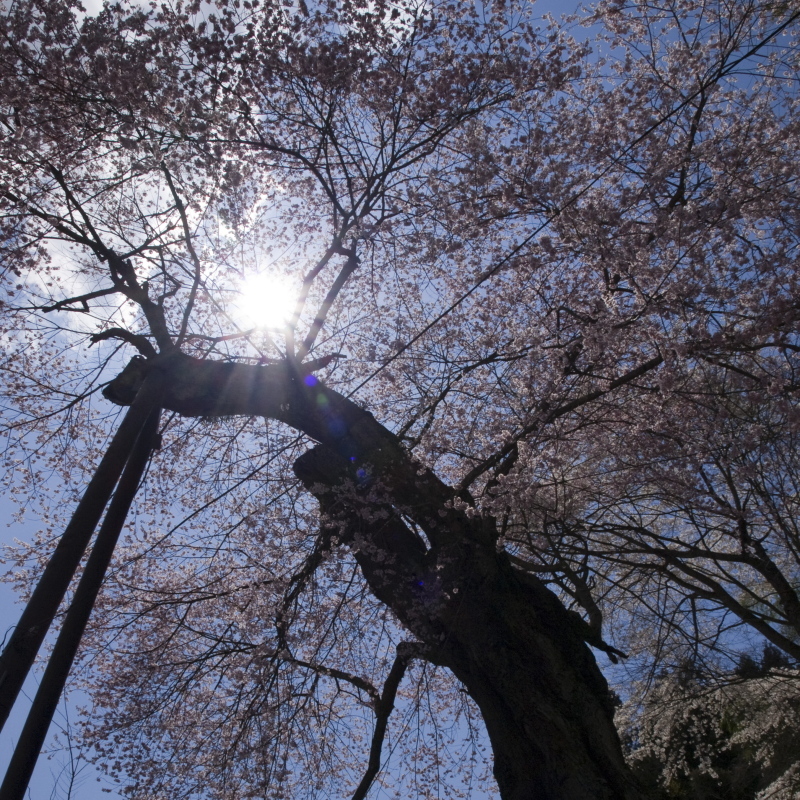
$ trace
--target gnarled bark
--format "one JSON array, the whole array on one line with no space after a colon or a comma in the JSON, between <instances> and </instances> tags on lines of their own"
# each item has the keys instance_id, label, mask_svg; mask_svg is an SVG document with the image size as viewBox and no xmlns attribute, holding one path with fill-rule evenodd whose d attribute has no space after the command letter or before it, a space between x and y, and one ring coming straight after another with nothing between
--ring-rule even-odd
<instances>
[{"instance_id":1,"label":"gnarled bark","mask_svg":"<svg viewBox=\"0 0 800 800\"><path fill-rule=\"evenodd\" d=\"M296 461L295 473L319 501L325 522L352 548L372 591L426 647L432 661L451 670L480 707L494 751L496 777L504 800L580 800L642 797L626 769L615 728L607 685L584 639L580 617L566 609L539 579L514 570L505 554L497 551L494 519L454 509L455 491L413 460L393 434L360 407L290 365L254 366L196 360L179 354L148 362L135 362L122 382L131 390L149 368L166 372L165 407L187 416L260 415L283 421L321 443ZM427 542L402 521L412 519L425 535ZM112 385L110 393L118 402L126 400Z\"/></svg>"}]
</instances>

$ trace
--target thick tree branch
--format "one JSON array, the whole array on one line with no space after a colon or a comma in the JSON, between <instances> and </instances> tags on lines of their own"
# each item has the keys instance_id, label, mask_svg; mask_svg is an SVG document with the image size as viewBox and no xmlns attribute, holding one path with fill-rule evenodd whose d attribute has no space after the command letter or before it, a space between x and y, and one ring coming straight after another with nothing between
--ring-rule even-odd
<instances>
[{"instance_id":1,"label":"thick tree branch","mask_svg":"<svg viewBox=\"0 0 800 800\"><path fill-rule=\"evenodd\" d=\"M92 335L89 340L91 344L112 339L118 339L126 342L134 346L142 356L148 358L157 356L157 352L150 342L145 336L134 334L125 329L113 327Z\"/></svg>"},{"instance_id":2,"label":"thick tree branch","mask_svg":"<svg viewBox=\"0 0 800 800\"><path fill-rule=\"evenodd\" d=\"M347 475L356 485L382 486L395 509L413 508L415 519L431 542L441 544L446 540L490 536L489 530L482 534L480 520L470 521L451 505L455 493L430 470L415 462L396 436L376 421L369 412L288 363L257 365L200 360L175 352L148 361L135 359L106 389L105 396L120 404L130 403L138 386L150 370L163 371L168 385L163 407L186 416L262 416L283 422L330 448L347 468L339 476Z\"/></svg>"}]
</instances>

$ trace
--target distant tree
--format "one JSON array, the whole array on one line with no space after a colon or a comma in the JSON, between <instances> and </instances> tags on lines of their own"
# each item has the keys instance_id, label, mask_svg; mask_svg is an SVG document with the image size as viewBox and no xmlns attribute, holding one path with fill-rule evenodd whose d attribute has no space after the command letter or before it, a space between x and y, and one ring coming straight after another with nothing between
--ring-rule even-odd
<instances>
[{"instance_id":1,"label":"distant tree","mask_svg":"<svg viewBox=\"0 0 800 800\"><path fill-rule=\"evenodd\" d=\"M8 3L0 27L0 254L3 270L5 490L44 509L47 528L17 553L14 580L29 590L50 552L64 513L100 460L119 407L148 399L165 409L159 445L85 642L82 679L95 704L85 734L133 798L365 796L377 780L396 794L468 793L486 729L499 793L505 799L641 798L647 794L624 761L607 685L589 645L615 659L624 651L652 670L718 659L737 642L730 629L746 625L795 663L800 657L800 538L797 527L798 333L798 42L800 13L780 2L601 2L579 29L537 20L527 1L480 4L334 0L105 7L95 18L57 0ZM285 314L261 319L284 285L293 293ZM396 750L409 774L397 779L380 768Z\"/></svg>"},{"instance_id":2,"label":"distant tree","mask_svg":"<svg viewBox=\"0 0 800 800\"><path fill-rule=\"evenodd\" d=\"M800 696L796 671L789 669L777 649L766 647L759 663L749 655L735 672L742 677L720 685L710 684L689 668L662 676L640 703L634 699L624 704L618 712L618 720L629 749L629 761L645 785L652 785L663 798L747 800L792 800L800 790Z\"/></svg>"}]
</instances>

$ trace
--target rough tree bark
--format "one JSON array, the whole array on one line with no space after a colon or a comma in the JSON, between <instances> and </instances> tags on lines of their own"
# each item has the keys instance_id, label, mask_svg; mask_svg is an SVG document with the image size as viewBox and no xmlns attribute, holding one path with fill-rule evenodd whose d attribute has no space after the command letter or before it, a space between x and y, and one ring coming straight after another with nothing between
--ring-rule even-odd
<instances>
[{"instance_id":1,"label":"rough tree bark","mask_svg":"<svg viewBox=\"0 0 800 800\"><path fill-rule=\"evenodd\" d=\"M471 513L462 500L430 470L416 463L397 438L364 409L323 385L297 365L256 366L198 360L176 352L148 360L136 358L105 393L121 405L130 402L147 371L164 370L166 382L164 407L187 416L264 416L284 422L320 442L295 462L295 474L320 502L325 533L350 545L375 596L390 607L412 634L425 644L429 660L454 672L481 710L494 751L494 770L503 800L586 800L593 798L633 800L643 796L626 768L614 724L608 687L585 640L587 626L536 578L514 570L505 554L496 548L497 533L493 518Z\"/></svg>"}]
</instances>

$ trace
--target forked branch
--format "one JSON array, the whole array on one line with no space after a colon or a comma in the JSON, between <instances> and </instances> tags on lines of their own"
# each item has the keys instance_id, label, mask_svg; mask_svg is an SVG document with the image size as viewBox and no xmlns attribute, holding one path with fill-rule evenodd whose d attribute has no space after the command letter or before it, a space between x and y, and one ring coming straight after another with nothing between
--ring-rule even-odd
<instances>
[{"instance_id":1,"label":"forked branch","mask_svg":"<svg viewBox=\"0 0 800 800\"><path fill-rule=\"evenodd\" d=\"M382 747L384 741L389 718L393 710L397 691L410 662L414 658L424 657L424 646L420 643L402 642L397 645L397 652L393 665L385 682L380 699L376 704L376 722L371 744L368 766L360 783L353 795L351 800L364 800L371 785L380 770Z\"/></svg>"}]
</instances>

